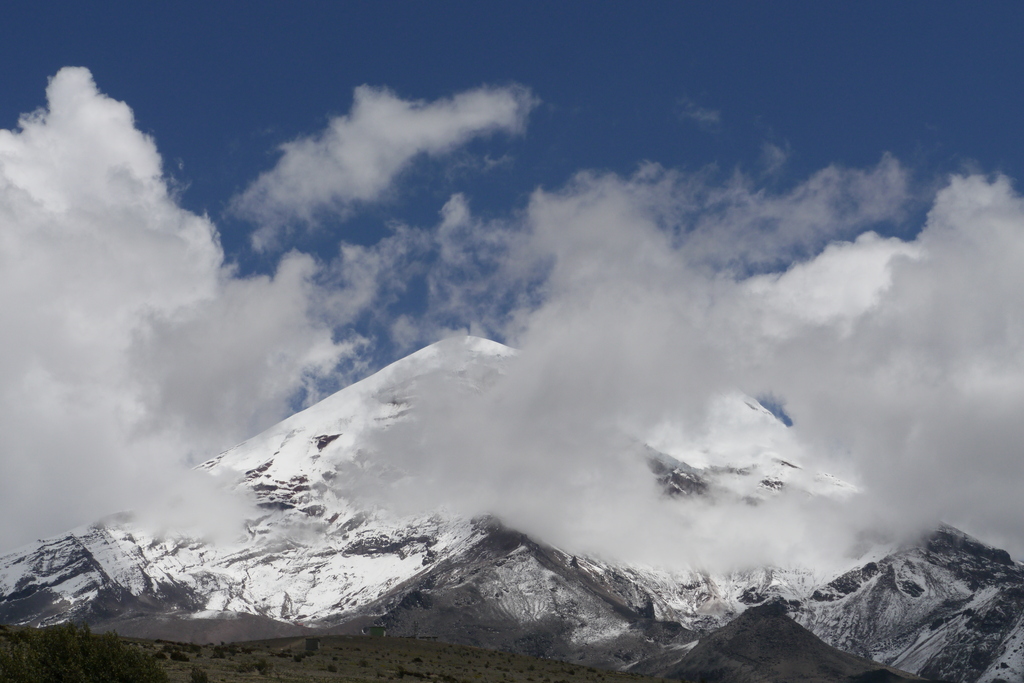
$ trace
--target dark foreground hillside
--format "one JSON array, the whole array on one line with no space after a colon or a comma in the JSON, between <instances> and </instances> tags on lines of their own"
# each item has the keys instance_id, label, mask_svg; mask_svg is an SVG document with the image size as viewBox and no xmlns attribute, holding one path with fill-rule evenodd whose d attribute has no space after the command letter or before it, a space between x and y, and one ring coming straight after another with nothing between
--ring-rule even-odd
<instances>
[{"instance_id":1,"label":"dark foreground hillside","mask_svg":"<svg viewBox=\"0 0 1024 683\"><path fill-rule=\"evenodd\" d=\"M305 636L214 645L118 637L114 634L91 635L87 628L65 624L47 629L0 627L0 683L233 683L247 681L321 682L486 683L654 683L663 679L572 664L562 661L415 638L330 635L307 640ZM673 680L698 680L710 683L909 683L924 679L831 648L787 616L781 603L750 609L728 625L704 638L669 668Z\"/></svg>"},{"instance_id":2,"label":"dark foreground hillside","mask_svg":"<svg viewBox=\"0 0 1024 683\"><path fill-rule=\"evenodd\" d=\"M202 645L121 638L125 647L157 663L172 683L233 683L266 681L311 682L403 681L407 683L434 681L442 683L573 683L586 681L620 683L662 680L643 676L596 669L562 662L431 641L402 638L355 636L327 636L319 639L320 650L307 652L305 638L288 638L221 645ZM13 630L0 627L0 649L10 650Z\"/></svg>"},{"instance_id":3,"label":"dark foreground hillside","mask_svg":"<svg viewBox=\"0 0 1024 683\"><path fill-rule=\"evenodd\" d=\"M712 683L757 683L799 681L803 683L909 683L925 679L839 650L828 645L787 616L786 605L780 601L749 609L724 627L704 638L685 656L669 675L675 678L691 678Z\"/></svg>"}]
</instances>

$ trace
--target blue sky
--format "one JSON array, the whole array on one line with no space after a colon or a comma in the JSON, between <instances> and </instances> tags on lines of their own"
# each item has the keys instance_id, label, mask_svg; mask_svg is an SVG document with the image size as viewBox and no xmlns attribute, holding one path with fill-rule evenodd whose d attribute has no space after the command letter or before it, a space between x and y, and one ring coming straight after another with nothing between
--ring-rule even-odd
<instances>
[{"instance_id":1,"label":"blue sky","mask_svg":"<svg viewBox=\"0 0 1024 683\"><path fill-rule=\"evenodd\" d=\"M67 506L38 514L36 525L0 528L0 547L62 529L148 495L138 478L200 461L340 386L445 335L469 332L517 344L586 401L551 409L565 424L629 422L639 434L664 422L669 405L692 433L707 431L707 407L725 390L772 398L806 451L818 453L877 495L866 500L888 520L942 518L974 528L1021 553L1024 541L1006 520L1020 516L1017 419L999 407L1024 407L1024 351L1019 342L1018 249L1024 241L1019 181L1024 173L1023 7L1012 3L561 2L557 3L266 2L149 4L106 2L80 6L8 5L0 29L0 225L5 232L0 311L9 324L0 371L7 480L0 498L25 507L41 485L69 492ZM516 397L527 404L551 387ZM940 505L929 493L955 490Z\"/></svg>"},{"instance_id":2,"label":"blue sky","mask_svg":"<svg viewBox=\"0 0 1024 683\"><path fill-rule=\"evenodd\" d=\"M401 98L432 100L483 85L524 84L543 102L530 116L526 136L473 142L466 153L507 162L488 173L456 172L420 162L399 181L402 191L311 234L293 236L296 248L330 259L339 240L371 245L388 233L388 222L430 223L451 192L464 192L479 214L505 215L523 207L533 188L558 189L583 168L628 175L646 160L674 169L710 171L723 178L741 168L769 190L789 188L830 163L863 169L889 152L905 165L924 195L947 174L967 169L1019 178L1024 167L1024 129L1018 124L1024 93L1014 85L1024 68L1024 50L1016 39L1024 22L1024 10L1010 2L977 7L959 3L684 3L654 2L474 3L276 2L176 3L156 6L109 2L87 7L62 6L58 12L25 2L8 9L0 43L0 125L13 128L20 114L39 108L46 80L66 65L89 67L101 92L132 107L140 130L154 137L168 174L181 188L180 205L214 219L228 258L246 273L273 271L277 257L252 253L248 240L256 226L226 211L232 198L273 164L279 144L320 131L328 118L348 112L356 85L389 87ZM889 229L909 235L921 225L912 221Z\"/></svg>"},{"instance_id":3,"label":"blue sky","mask_svg":"<svg viewBox=\"0 0 1024 683\"><path fill-rule=\"evenodd\" d=\"M171 174L188 185L181 204L216 218L228 251L244 260L244 234L252 227L223 217L226 201L272 163L276 145L323 127L326 117L347 112L357 84L387 86L408 99L433 99L485 84L522 83L545 103L530 119L528 136L486 151L514 156L514 166L490 177L461 179L481 209L508 210L536 186L557 187L582 167L628 173L645 159L676 168L756 169L766 142L790 153L781 183L793 182L833 162L862 168L889 151L925 179L970 166L1019 178L1024 157L1024 134L1018 120L1024 97L1018 86L1024 54L1018 38L1024 10L1009 2L976 7L963 3L602 3L424 3L326 2L178 3L156 6L125 2L42 10L32 2L7 7L0 46L0 119L11 128L20 114L39 107L45 81L64 65L90 67L101 91L132 106L140 129L154 136ZM443 196L448 189L420 178L420 199L338 229L348 240L373 241L384 215L437 211L424 193ZM704 123L685 115L688 110L718 114L718 122Z\"/></svg>"}]
</instances>

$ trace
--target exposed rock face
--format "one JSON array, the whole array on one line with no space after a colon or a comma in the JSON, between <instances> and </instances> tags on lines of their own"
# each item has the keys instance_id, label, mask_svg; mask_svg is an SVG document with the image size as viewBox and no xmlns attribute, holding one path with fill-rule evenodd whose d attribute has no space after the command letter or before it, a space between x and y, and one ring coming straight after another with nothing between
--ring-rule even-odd
<instances>
[{"instance_id":1,"label":"exposed rock face","mask_svg":"<svg viewBox=\"0 0 1024 683\"><path fill-rule=\"evenodd\" d=\"M190 586L151 566L130 535L114 535L101 525L38 544L23 554L16 552L0 558L0 577L6 580L0 585L0 622L38 625L71 619L98 622L129 612L195 611L202 609L203 601Z\"/></svg>"},{"instance_id":2,"label":"exposed rock face","mask_svg":"<svg viewBox=\"0 0 1024 683\"><path fill-rule=\"evenodd\" d=\"M832 645L932 678L969 681L1024 680L1024 570L1003 551L985 545L946 525L918 544L845 573L815 592L795 618Z\"/></svg>"},{"instance_id":3,"label":"exposed rock face","mask_svg":"<svg viewBox=\"0 0 1024 683\"><path fill-rule=\"evenodd\" d=\"M685 567L665 568L612 563L561 551L485 517L469 519L443 512L402 516L367 501L363 492L397 475L376 463L368 445L374 434L410 417L423 373L447 373L476 391L504 372L515 352L490 342L468 339L429 347L308 409L200 467L232 478L259 506L240 539L216 543L180 535L162 535L125 515L0 555L0 622L38 625L73 619L130 634L211 641L275 636L318 630L348 633L378 622L397 635L418 635L653 674L674 672L692 645L756 606L783 599L792 618L833 647L924 676L964 682L1024 681L1024 569L1006 554L948 527L904 548L876 549L831 575L801 567L768 567L720 576ZM684 504L692 496L730 496L745 506L775 495L826 494L847 485L773 456L754 462L695 467L641 444L641 453L666 498ZM740 403L744 416L774 421L769 411Z\"/></svg>"},{"instance_id":4,"label":"exposed rock face","mask_svg":"<svg viewBox=\"0 0 1024 683\"><path fill-rule=\"evenodd\" d=\"M372 606L384 613L380 620L392 634L408 636L427 635L458 642L543 657L585 662L590 665L620 668L660 654L666 647L682 645L695 639L695 634L677 622L655 620L652 598L621 590L620 576L609 576L605 568L534 542L526 536L504 528L491 519L479 521L487 531L486 537L464 556L443 560L391 597Z\"/></svg>"}]
</instances>

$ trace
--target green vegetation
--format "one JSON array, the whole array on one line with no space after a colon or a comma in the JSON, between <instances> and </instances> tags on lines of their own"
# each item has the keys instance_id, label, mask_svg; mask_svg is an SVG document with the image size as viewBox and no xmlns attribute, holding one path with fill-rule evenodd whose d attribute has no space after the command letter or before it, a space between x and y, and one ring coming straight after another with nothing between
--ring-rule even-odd
<instances>
[{"instance_id":1,"label":"green vegetation","mask_svg":"<svg viewBox=\"0 0 1024 683\"><path fill-rule=\"evenodd\" d=\"M114 634L92 635L87 626L79 627L72 624L64 624L46 629L0 629L0 680L4 683L167 683L169 677L153 657L126 643Z\"/></svg>"},{"instance_id":2,"label":"green vegetation","mask_svg":"<svg viewBox=\"0 0 1024 683\"><path fill-rule=\"evenodd\" d=\"M88 640L87 648L103 648L110 654L87 660L108 662L99 677L79 673L57 678L33 672L29 677L9 675L0 663L0 683L67 683L120 682L145 683L156 681L175 683L398 683L637 683L656 679L548 660L432 641L403 638L358 636L321 636L319 651L305 651L305 638L292 638L229 644L209 645L121 638L112 635L92 636L87 629L65 626L41 630L0 628L0 656L18 660L21 643L40 642L60 634L60 639ZM127 674L129 664L139 667ZM57 652L44 647L41 652Z\"/></svg>"}]
</instances>

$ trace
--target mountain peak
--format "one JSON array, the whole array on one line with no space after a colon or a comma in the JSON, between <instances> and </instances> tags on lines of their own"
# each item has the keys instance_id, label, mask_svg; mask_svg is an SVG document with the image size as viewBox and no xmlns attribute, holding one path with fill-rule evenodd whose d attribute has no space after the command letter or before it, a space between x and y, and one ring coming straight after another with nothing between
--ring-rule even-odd
<instances>
[{"instance_id":1,"label":"mountain peak","mask_svg":"<svg viewBox=\"0 0 1024 683\"><path fill-rule=\"evenodd\" d=\"M300 469L324 455L352 456L352 449L368 431L380 428L408 412L419 381L425 377L438 375L465 376L471 381L481 381L481 376L499 372L503 363L517 355L519 351L487 339L467 335L446 338L423 348L340 390L199 466L214 473L231 470L242 473L267 465L267 454L274 454L275 463L291 463L291 467ZM289 476L303 476L309 473L297 471L289 472Z\"/></svg>"}]
</instances>

